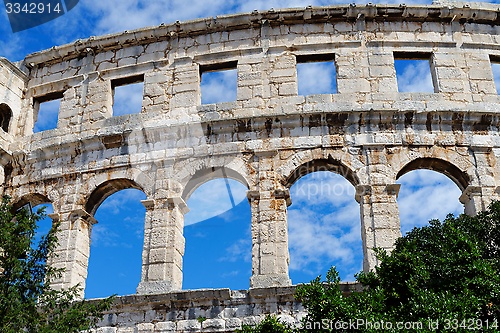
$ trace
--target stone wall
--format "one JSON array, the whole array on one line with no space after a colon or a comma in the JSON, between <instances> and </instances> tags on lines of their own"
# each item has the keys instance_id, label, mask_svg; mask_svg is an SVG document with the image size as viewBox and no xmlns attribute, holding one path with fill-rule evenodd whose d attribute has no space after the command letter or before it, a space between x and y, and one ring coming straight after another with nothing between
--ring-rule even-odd
<instances>
[{"instance_id":1,"label":"stone wall","mask_svg":"<svg viewBox=\"0 0 500 333\"><path fill-rule=\"evenodd\" d=\"M328 170L341 174L355 186L360 209L365 271L376 266L373 247L391 249L400 232L396 180L408 171L425 168L445 173L463 192L461 199L467 214L474 214L498 196L500 166L499 105L491 64L500 61L500 12L490 6L481 7L444 5L418 6L368 4L260 11L173 24L81 40L27 56L17 67L7 61L0 60L0 99L12 111L8 131L0 130L0 154L2 190L14 198L16 204L50 202L54 208L53 219L61 222L59 255L54 264L67 270L55 287L62 288L79 283L85 285L89 253L89 240L96 210L106 197L124 188L142 189L146 210L142 276L137 293L163 295L123 298L124 307L143 309L157 297L166 303L173 297L191 297L189 293L167 294L182 289L183 229L187 198L202 183L223 175L247 185L252 215L252 273L247 300L255 289L289 287L287 210L290 186L300 177L315 170ZM298 95L296 63L333 58L337 74L337 93L305 96ZM427 58L434 82L434 93L398 93L394 58ZM204 71L231 68L237 69L236 101L213 104L201 104L200 77ZM113 116L113 87L138 80L144 82L142 110L136 114ZM39 102L61 98L57 129L33 133ZM173 318L163 314L159 320L143 314L126 318L137 332L162 332L174 327L181 331L181 323L160 324ZM214 316L208 322L229 332L238 321ZM239 298L239 292L223 291L227 305ZM115 332L118 323L111 314L104 331ZM191 316L181 315L187 326L196 324ZM207 292L215 301L218 291ZM262 312L276 312L276 305Z\"/></svg>"},{"instance_id":2,"label":"stone wall","mask_svg":"<svg viewBox=\"0 0 500 333\"><path fill-rule=\"evenodd\" d=\"M282 321L299 327L301 319L306 315L301 304L294 299L295 287L291 287L257 288L246 290L233 291L228 289L202 290L175 292L157 295L135 295L118 297L114 304L113 310L106 314L95 332L100 333L147 333L202 332L233 332L237 329L241 329L243 325L255 325L263 319L266 314L273 313ZM344 283L341 287L345 294L360 289L360 285Z\"/></svg>"}]
</instances>

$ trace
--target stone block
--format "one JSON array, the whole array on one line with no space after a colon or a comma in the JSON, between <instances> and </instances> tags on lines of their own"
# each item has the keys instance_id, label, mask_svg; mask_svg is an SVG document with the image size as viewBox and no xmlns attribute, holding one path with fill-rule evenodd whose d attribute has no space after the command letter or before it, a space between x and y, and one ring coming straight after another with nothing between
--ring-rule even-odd
<instances>
[{"instance_id":1,"label":"stone block","mask_svg":"<svg viewBox=\"0 0 500 333\"><path fill-rule=\"evenodd\" d=\"M134 333L154 333L155 327L156 326L152 323L139 323L138 325L137 323L136 329Z\"/></svg>"},{"instance_id":2,"label":"stone block","mask_svg":"<svg viewBox=\"0 0 500 333\"><path fill-rule=\"evenodd\" d=\"M372 66L370 67L369 68L369 72L371 77L395 77L396 74L393 66Z\"/></svg>"},{"instance_id":3,"label":"stone block","mask_svg":"<svg viewBox=\"0 0 500 333\"><path fill-rule=\"evenodd\" d=\"M228 330L232 330L241 329L242 327L242 320L239 318L227 318L225 322L225 328Z\"/></svg>"},{"instance_id":4,"label":"stone block","mask_svg":"<svg viewBox=\"0 0 500 333\"><path fill-rule=\"evenodd\" d=\"M225 320L223 319L207 319L202 321L202 330L209 332L220 332L225 330Z\"/></svg>"},{"instance_id":5,"label":"stone block","mask_svg":"<svg viewBox=\"0 0 500 333\"><path fill-rule=\"evenodd\" d=\"M453 67L437 67L435 68L438 81L441 80L445 79L454 80L464 79L465 78L465 74L463 70L459 68Z\"/></svg>"},{"instance_id":6,"label":"stone block","mask_svg":"<svg viewBox=\"0 0 500 333\"><path fill-rule=\"evenodd\" d=\"M280 96L290 96L297 95L297 84L294 82L287 82L289 83L284 83L280 84L278 88L278 92Z\"/></svg>"},{"instance_id":7,"label":"stone block","mask_svg":"<svg viewBox=\"0 0 500 333\"><path fill-rule=\"evenodd\" d=\"M118 333L117 328L115 327L100 327L102 328L97 328L96 333Z\"/></svg>"},{"instance_id":8,"label":"stone block","mask_svg":"<svg viewBox=\"0 0 500 333\"><path fill-rule=\"evenodd\" d=\"M480 80L491 81L492 77L492 72L491 68L486 67L482 67L478 68L472 68L472 69L469 73L469 79L474 80Z\"/></svg>"},{"instance_id":9,"label":"stone block","mask_svg":"<svg viewBox=\"0 0 500 333\"><path fill-rule=\"evenodd\" d=\"M159 322L155 324L155 333L174 333L176 329L176 323L174 322Z\"/></svg>"},{"instance_id":10,"label":"stone block","mask_svg":"<svg viewBox=\"0 0 500 333\"><path fill-rule=\"evenodd\" d=\"M201 330L201 322L198 320L181 320L177 321L177 331L180 332L195 332Z\"/></svg>"}]
</instances>

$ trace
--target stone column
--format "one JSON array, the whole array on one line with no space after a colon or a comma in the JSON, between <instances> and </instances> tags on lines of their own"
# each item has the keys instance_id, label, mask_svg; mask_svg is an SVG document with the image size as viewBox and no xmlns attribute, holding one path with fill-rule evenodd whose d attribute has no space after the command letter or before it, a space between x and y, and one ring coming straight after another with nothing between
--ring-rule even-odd
<instances>
[{"instance_id":1,"label":"stone column","mask_svg":"<svg viewBox=\"0 0 500 333\"><path fill-rule=\"evenodd\" d=\"M478 185L470 185L465 188L460 198L460 202L464 204L464 212L468 215L472 216L487 209L490 203L495 199L499 199L499 188L497 185L496 180L498 172L495 167L496 157L491 147L473 146L471 149L474 155L475 171L478 177Z\"/></svg>"},{"instance_id":2,"label":"stone column","mask_svg":"<svg viewBox=\"0 0 500 333\"><path fill-rule=\"evenodd\" d=\"M391 184L387 185L358 185L356 188L356 200L360 203L361 229L361 233L364 253L363 270L366 272L374 269L378 262L373 249L380 248L391 251L397 238L401 237L399 214L398 205L396 200L400 188L400 184Z\"/></svg>"},{"instance_id":3,"label":"stone column","mask_svg":"<svg viewBox=\"0 0 500 333\"><path fill-rule=\"evenodd\" d=\"M489 205L494 199L498 199L499 195L500 188L492 186L475 186L469 185L463 192L459 199L462 204L464 204L464 213L468 215L473 216L487 209Z\"/></svg>"},{"instance_id":4,"label":"stone column","mask_svg":"<svg viewBox=\"0 0 500 333\"><path fill-rule=\"evenodd\" d=\"M91 77L82 82L81 86L75 88L80 89L81 98L80 102L84 107L84 109L79 111L83 114L74 114L80 110L74 107L68 108L61 108L60 115L64 115L64 119L68 121L70 125L80 125L83 123L91 124L104 119L112 117L113 113L113 93L110 82L99 77L95 78Z\"/></svg>"},{"instance_id":5,"label":"stone column","mask_svg":"<svg viewBox=\"0 0 500 333\"><path fill-rule=\"evenodd\" d=\"M183 235L184 219L184 215L189 211L183 199L179 197L172 197L172 198L149 200L142 201L146 209L144 243L142 259L142 272L141 281L137 289L137 294L151 294L162 293L182 289L182 265L185 246L185 240Z\"/></svg>"},{"instance_id":6,"label":"stone column","mask_svg":"<svg viewBox=\"0 0 500 333\"><path fill-rule=\"evenodd\" d=\"M196 106L201 104L200 75L199 65L193 63L193 59L189 57L175 59L174 63L173 78L170 105L171 116L176 117L182 115L187 108L192 112L196 112ZM168 90L166 94L171 93Z\"/></svg>"},{"instance_id":7,"label":"stone column","mask_svg":"<svg viewBox=\"0 0 500 333\"><path fill-rule=\"evenodd\" d=\"M276 189L269 191L248 191L248 198L250 202L252 215L252 276L250 280L250 288L259 288L292 285L288 272L289 259L288 244L287 211L287 206L291 204L289 190Z\"/></svg>"},{"instance_id":8,"label":"stone column","mask_svg":"<svg viewBox=\"0 0 500 333\"><path fill-rule=\"evenodd\" d=\"M88 263L90 252L90 238L92 227L97 222L93 216L82 209L79 209L68 212L64 212L56 214L49 214L54 221L61 220L58 235L57 233L59 243L55 251L55 257L49 260L49 264L55 267L65 269L61 278L53 281L53 288L59 290L78 285L82 288L79 297L83 298L88 270Z\"/></svg>"}]
</instances>

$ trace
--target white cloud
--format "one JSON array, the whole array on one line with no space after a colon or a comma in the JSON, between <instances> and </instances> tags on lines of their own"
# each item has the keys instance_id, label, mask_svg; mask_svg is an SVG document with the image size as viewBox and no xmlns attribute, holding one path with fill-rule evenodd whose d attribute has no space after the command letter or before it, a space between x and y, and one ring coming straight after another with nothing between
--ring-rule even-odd
<instances>
[{"instance_id":1,"label":"white cloud","mask_svg":"<svg viewBox=\"0 0 500 333\"><path fill-rule=\"evenodd\" d=\"M190 210L185 216L185 225L188 225L200 222L219 215L229 210L238 205L241 201L246 200L246 196L247 188L238 181L231 179L223 179L219 178L207 182L198 187L188 199L187 205ZM223 218L231 218L225 216Z\"/></svg>"},{"instance_id":2,"label":"white cloud","mask_svg":"<svg viewBox=\"0 0 500 333\"><path fill-rule=\"evenodd\" d=\"M226 254L222 257L218 259L218 261L225 262L247 262L247 263L251 262L252 245L251 242L250 232L248 232L248 237L238 240L226 249Z\"/></svg>"},{"instance_id":3,"label":"white cloud","mask_svg":"<svg viewBox=\"0 0 500 333\"><path fill-rule=\"evenodd\" d=\"M225 272L221 274L221 278L234 278L238 276L239 274L240 276L240 271L238 270L232 270L234 271Z\"/></svg>"},{"instance_id":4,"label":"white cloud","mask_svg":"<svg viewBox=\"0 0 500 333\"><path fill-rule=\"evenodd\" d=\"M91 245L94 247L122 247L131 248L131 242L143 239L144 233L144 229L145 207L139 202L147 197L142 191L134 189L126 189L117 192L107 198L103 202L96 211L95 217L98 223L93 226L91 236Z\"/></svg>"},{"instance_id":5,"label":"white cloud","mask_svg":"<svg viewBox=\"0 0 500 333\"><path fill-rule=\"evenodd\" d=\"M236 68L231 70L226 70L214 72L207 72L202 74L201 81L201 92L202 104L206 104L223 102L234 101L236 100L237 74Z\"/></svg>"},{"instance_id":6,"label":"white cloud","mask_svg":"<svg viewBox=\"0 0 500 333\"><path fill-rule=\"evenodd\" d=\"M57 126L59 109L61 100L57 99L41 103L39 109L36 123L35 123L33 131L36 132L34 133L57 128Z\"/></svg>"},{"instance_id":7,"label":"white cloud","mask_svg":"<svg viewBox=\"0 0 500 333\"><path fill-rule=\"evenodd\" d=\"M399 92L426 92L430 93L434 92L434 88L430 70L430 64L428 60L395 60L398 88Z\"/></svg>"},{"instance_id":8,"label":"white cloud","mask_svg":"<svg viewBox=\"0 0 500 333\"><path fill-rule=\"evenodd\" d=\"M456 215L463 213L463 206L458 199L462 193L457 185L446 176L437 172L429 170L416 170L402 176L398 181L401 185L401 189L398 198L398 202L400 214L401 228L403 235L414 227L418 227L426 225L430 219L444 219L448 213L452 213Z\"/></svg>"},{"instance_id":9,"label":"white cloud","mask_svg":"<svg viewBox=\"0 0 500 333\"><path fill-rule=\"evenodd\" d=\"M353 186L344 178L332 172L326 171L318 171L304 176L292 186L291 190L292 200L296 207L298 205L304 205L308 206L313 205L319 205L328 204L337 207L342 206L354 198L355 190Z\"/></svg>"},{"instance_id":10,"label":"white cloud","mask_svg":"<svg viewBox=\"0 0 500 333\"><path fill-rule=\"evenodd\" d=\"M1 52L0 56L5 58L11 61L16 61L25 57L28 52L24 50L22 37L17 34L13 34L10 31L2 32L3 28L0 28L0 34L5 35L12 34L12 37L8 40L0 39L0 48Z\"/></svg>"},{"instance_id":11,"label":"white cloud","mask_svg":"<svg viewBox=\"0 0 500 333\"><path fill-rule=\"evenodd\" d=\"M26 52L26 41L21 33L13 33L8 18L7 14L5 10L0 10L0 56L8 59L12 61L17 61L23 58L29 52Z\"/></svg>"},{"instance_id":12,"label":"white cloud","mask_svg":"<svg viewBox=\"0 0 500 333\"><path fill-rule=\"evenodd\" d=\"M327 62L317 62L301 63L297 64L297 71L298 93L305 96L315 94L331 94L336 93L336 75L335 66L333 61L329 61Z\"/></svg>"},{"instance_id":13,"label":"white cloud","mask_svg":"<svg viewBox=\"0 0 500 333\"><path fill-rule=\"evenodd\" d=\"M120 86L114 88L113 107L113 115L116 116L137 113L141 112L143 95L144 82L139 82L141 83L137 83Z\"/></svg>"},{"instance_id":14,"label":"white cloud","mask_svg":"<svg viewBox=\"0 0 500 333\"><path fill-rule=\"evenodd\" d=\"M106 198L99 207L96 213L96 217L100 211L105 211L109 214L110 213L116 215L123 213L123 208L128 207L134 203L135 203L146 198L145 194L142 191L134 189L126 189L117 192Z\"/></svg>"},{"instance_id":15,"label":"white cloud","mask_svg":"<svg viewBox=\"0 0 500 333\"><path fill-rule=\"evenodd\" d=\"M120 235L113 231L105 225L101 223L102 224L97 224L93 226L91 236L91 247L116 247L120 245Z\"/></svg>"},{"instance_id":16,"label":"white cloud","mask_svg":"<svg viewBox=\"0 0 500 333\"><path fill-rule=\"evenodd\" d=\"M292 201L288 214L290 263L290 271L301 271L313 276L320 274L324 274L331 265L336 265L343 280L353 280L353 275L361 270L362 260L360 225L360 211L358 203L354 199L354 187L342 177L330 172L316 172L307 175L298 180L292 187L291 191Z\"/></svg>"},{"instance_id":17,"label":"white cloud","mask_svg":"<svg viewBox=\"0 0 500 333\"><path fill-rule=\"evenodd\" d=\"M192 1L188 3L181 0L159 0L153 1L121 0L119 1L82 1L84 12L89 13L93 16L98 18L95 26L98 32L103 33L119 32L124 30L128 30L165 23L172 23L178 20L182 21L196 18L214 16L223 13L230 12L234 4L230 1L221 0L205 1Z\"/></svg>"}]
</instances>

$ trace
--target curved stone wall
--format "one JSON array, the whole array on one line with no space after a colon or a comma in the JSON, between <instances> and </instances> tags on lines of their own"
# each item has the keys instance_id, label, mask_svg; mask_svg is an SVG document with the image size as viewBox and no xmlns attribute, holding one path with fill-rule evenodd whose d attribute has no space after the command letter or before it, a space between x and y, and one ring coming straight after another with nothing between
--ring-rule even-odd
<instances>
[{"instance_id":1,"label":"curved stone wall","mask_svg":"<svg viewBox=\"0 0 500 333\"><path fill-rule=\"evenodd\" d=\"M67 270L57 287L86 283L89 242L96 209L106 197L124 188L137 188L147 194L142 279L137 290L139 294L157 294L182 289L183 229L187 198L201 183L222 175L239 181L247 187L252 214L252 264L251 289L289 286L287 212L290 186L300 177L315 170L329 170L341 174L355 186L360 207L365 271L377 265L372 247L391 249L400 233L396 179L408 171L423 168L439 171L450 177L463 192L461 200L468 215L483 209L498 196L500 139L499 100L490 63L500 60L500 11L493 6L445 5L420 6L396 5L352 5L263 11L191 21L90 38L29 55L16 67L4 59L0 60L0 102L12 109L8 131L0 130L1 177L4 191L20 203L51 202L54 208L53 219L61 222L59 254L55 264ZM332 59L336 67L337 93L298 96L296 63ZM394 60L400 58L429 59L434 88L432 93L398 93ZM236 101L202 105L200 94L201 73L228 68L237 69ZM113 91L116 86L137 81L144 82L142 110L136 114L113 116ZM40 102L61 97L57 128L33 134ZM149 325L139 332L166 332ZM129 321L131 327L147 318Z\"/></svg>"}]
</instances>

